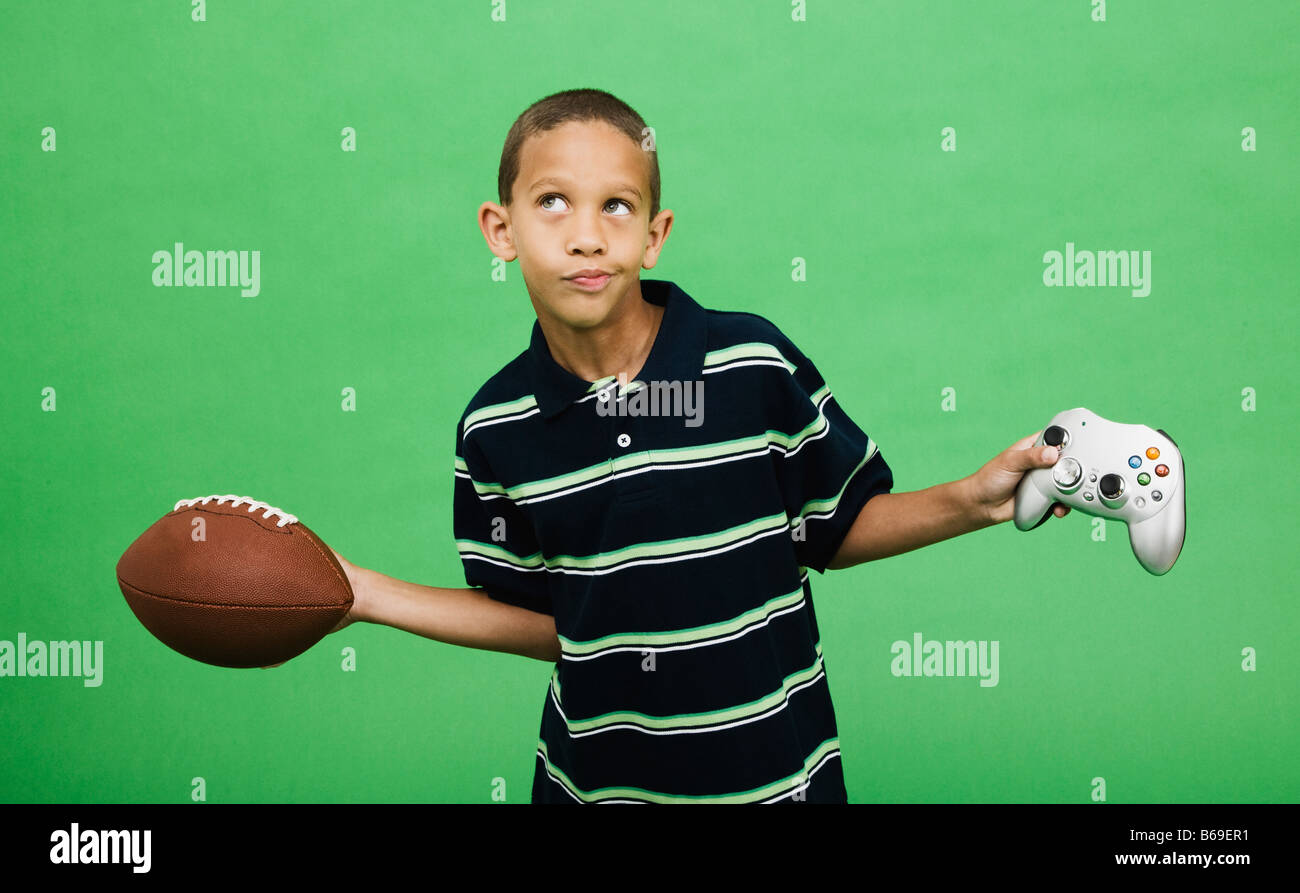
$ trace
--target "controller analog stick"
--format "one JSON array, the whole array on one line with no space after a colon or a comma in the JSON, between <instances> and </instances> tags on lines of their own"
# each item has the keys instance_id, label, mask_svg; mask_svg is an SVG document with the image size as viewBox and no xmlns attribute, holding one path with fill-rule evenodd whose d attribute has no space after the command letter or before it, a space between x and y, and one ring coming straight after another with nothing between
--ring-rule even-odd
<instances>
[{"instance_id":1,"label":"controller analog stick","mask_svg":"<svg viewBox=\"0 0 1300 893\"><path fill-rule=\"evenodd\" d=\"M1121 496L1124 490L1124 482L1121 476L1114 474L1106 474L1101 479L1099 485L1099 489L1102 496L1106 499L1114 500Z\"/></svg>"},{"instance_id":2,"label":"controller analog stick","mask_svg":"<svg viewBox=\"0 0 1300 893\"><path fill-rule=\"evenodd\" d=\"M1059 426L1053 425L1045 429L1043 436L1045 445L1061 447L1066 439L1066 433L1065 429Z\"/></svg>"}]
</instances>

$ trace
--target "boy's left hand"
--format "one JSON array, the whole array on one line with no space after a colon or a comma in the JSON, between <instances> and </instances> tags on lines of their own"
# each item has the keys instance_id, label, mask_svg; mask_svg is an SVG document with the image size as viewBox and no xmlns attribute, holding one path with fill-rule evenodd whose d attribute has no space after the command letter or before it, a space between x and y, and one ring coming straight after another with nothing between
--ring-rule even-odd
<instances>
[{"instance_id":1,"label":"boy's left hand","mask_svg":"<svg viewBox=\"0 0 1300 893\"><path fill-rule=\"evenodd\" d=\"M1000 453L967 479L969 496L973 510L993 523L1000 523L1013 518L1015 492L1025 472L1034 469L1054 466L1059 456L1059 448L1047 446L1032 446L1042 432L1041 430L1018 441ZM1053 512L1058 518L1068 514L1070 508L1055 502Z\"/></svg>"}]
</instances>

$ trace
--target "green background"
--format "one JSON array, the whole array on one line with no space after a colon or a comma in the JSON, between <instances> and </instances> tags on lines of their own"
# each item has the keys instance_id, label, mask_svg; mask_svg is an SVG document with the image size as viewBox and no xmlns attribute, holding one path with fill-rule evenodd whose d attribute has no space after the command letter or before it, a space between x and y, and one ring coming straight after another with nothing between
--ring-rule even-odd
<instances>
[{"instance_id":1,"label":"green background","mask_svg":"<svg viewBox=\"0 0 1300 893\"><path fill-rule=\"evenodd\" d=\"M1168 576L1143 572L1119 523L1098 543L1079 512L1023 535L1011 523L815 579L814 592L852 802L1087 802L1099 776L1110 802L1228 802L1300 800L1294 475L1299 14L1295 3L1112 2L1100 23L1087 2L809 2L805 23L783 2L509 2L506 22L493 22L491 4L208 2L206 23L191 22L189 2L0 4L0 263L0 456L5 484L0 638L104 640L103 686L88 689L76 678L0 678L0 802L188 802L192 777L206 778L208 802L488 802L500 776L510 802L527 802L548 663L443 645L389 628L357 624L276 670L227 670L189 661L156 642L128 610L112 574L121 551L181 497L244 493L293 512L351 561L403 579L455 588L465 583L450 529L455 422L479 384L525 347L534 317L516 264L496 283L475 210L496 195L497 164L508 127L530 102L562 89L599 86L631 104L657 132L665 206L677 215L660 264L642 277L672 279L706 307L754 311L776 322L817 364L842 406L880 445L903 492L963 477L1068 407L1166 429L1180 444L1190 476L1186 548ZM179 240L192 248L262 251L261 295L244 299L235 288L154 288L151 255ZM924 638L1000 641L1000 682L891 676L891 642ZM1043 253L1076 248L1152 251L1153 289L1044 287ZM357 648L358 672L339 671L341 647ZM356 127L358 152L339 151L342 127ZM357 413L339 411L342 388L357 389ZM957 152L939 151L942 128L956 128ZM57 389L57 412L41 412L42 388ZM1242 128L1257 129L1258 152L1242 152ZM794 257L807 258L807 282L790 281ZM45 126L57 128L57 152L40 151ZM1242 649L1257 650L1258 671L1242 671ZM955 388L957 411L941 411L942 389ZM1257 392L1257 411L1243 411L1243 388Z\"/></svg>"}]
</instances>

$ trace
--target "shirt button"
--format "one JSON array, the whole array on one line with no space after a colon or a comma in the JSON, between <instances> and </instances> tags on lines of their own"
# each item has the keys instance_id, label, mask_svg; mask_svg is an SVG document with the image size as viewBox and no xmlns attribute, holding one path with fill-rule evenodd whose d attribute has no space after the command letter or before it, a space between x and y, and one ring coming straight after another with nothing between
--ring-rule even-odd
<instances>
[{"instance_id":1,"label":"shirt button","mask_svg":"<svg viewBox=\"0 0 1300 893\"><path fill-rule=\"evenodd\" d=\"M627 433L620 433L617 439L617 442L620 447L625 447L629 446L631 439Z\"/></svg>"}]
</instances>

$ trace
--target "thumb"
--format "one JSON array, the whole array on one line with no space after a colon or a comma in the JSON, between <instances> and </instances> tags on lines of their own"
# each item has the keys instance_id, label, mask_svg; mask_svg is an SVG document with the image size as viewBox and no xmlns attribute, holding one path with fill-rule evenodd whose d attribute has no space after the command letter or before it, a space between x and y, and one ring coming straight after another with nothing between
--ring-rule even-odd
<instances>
[{"instance_id":1,"label":"thumb","mask_svg":"<svg viewBox=\"0 0 1300 893\"><path fill-rule=\"evenodd\" d=\"M1060 455L1060 448L1053 446L1034 447L1023 452L1029 459L1026 468L1049 467L1055 465Z\"/></svg>"},{"instance_id":2,"label":"thumb","mask_svg":"<svg viewBox=\"0 0 1300 893\"><path fill-rule=\"evenodd\" d=\"M1034 446L1035 441L1042 434L1041 430L1018 441L1009 450L1009 459L1013 470L1024 471L1041 467L1049 467L1055 464L1061 452L1058 447L1044 445Z\"/></svg>"}]
</instances>

